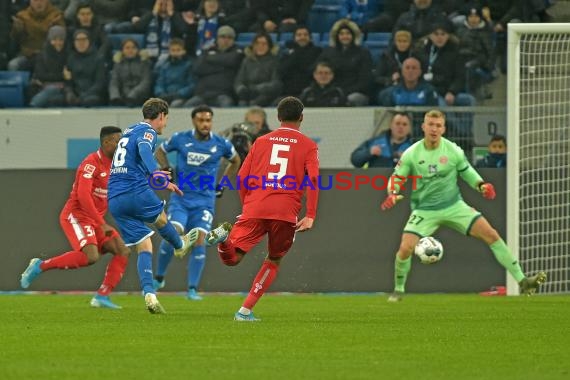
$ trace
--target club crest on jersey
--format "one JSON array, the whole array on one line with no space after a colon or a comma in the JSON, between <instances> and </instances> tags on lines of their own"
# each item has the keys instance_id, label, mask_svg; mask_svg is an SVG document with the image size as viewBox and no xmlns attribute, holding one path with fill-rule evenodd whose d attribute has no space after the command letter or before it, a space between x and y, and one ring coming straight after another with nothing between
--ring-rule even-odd
<instances>
[{"instance_id":1,"label":"club crest on jersey","mask_svg":"<svg viewBox=\"0 0 570 380\"><path fill-rule=\"evenodd\" d=\"M448 157L446 156L441 156L439 159L439 163L441 163L443 165L447 164L448 161Z\"/></svg>"},{"instance_id":2,"label":"club crest on jersey","mask_svg":"<svg viewBox=\"0 0 570 380\"><path fill-rule=\"evenodd\" d=\"M143 139L144 137L144 139L149 141L152 142L154 138L153 134L150 132L145 132Z\"/></svg>"},{"instance_id":3,"label":"club crest on jersey","mask_svg":"<svg viewBox=\"0 0 570 380\"><path fill-rule=\"evenodd\" d=\"M431 164L429 165L428 166L428 171L430 174L434 174L437 173L438 169L437 171L437 164Z\"/></svg>"},{"instance_id":4,"label":"club crest on jersey","mask_svg":"<svg viewBox=\"0 0 570 380\"><path fill-rule=\"evenodd\" d=\"M213 146L210 150L211 153L216 153L217 151L217 146Z\"/></svg>"},{"instance_id":5,"label":"club crest on jersey","mask_svg":"<svg viewBox=\"0 0 570 380\"><path fill-rule=\"evenodd\" d=\"M188 152L187 157L187 163L188 165L197 166L201 165L204 162L211 156L210 154L206 154L193 152Z\"/></svg>"},{"instance_id":6,"label":"club crest on jersey","mask_svg":"<svg viewBox=\"0 0 570 380\"><path fill-rule=\"evenodd\" d=\"M86 178L92 178L94 172L96 168L95 166L90 164L86 164L83 170L84 172L83 177Z\"/></svg>"}]
</instances>

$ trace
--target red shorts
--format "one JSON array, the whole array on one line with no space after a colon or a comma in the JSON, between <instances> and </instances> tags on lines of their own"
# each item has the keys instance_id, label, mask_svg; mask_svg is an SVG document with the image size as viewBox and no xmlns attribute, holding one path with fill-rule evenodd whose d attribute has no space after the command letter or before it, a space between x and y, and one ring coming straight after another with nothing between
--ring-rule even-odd
<instances>
[{"instance_id":1,"label":"red shorts","mask_svg":"<svg viewBox=\"0 0 570 380\"><path fill-rule=\"evenodd\" d=\"M294 241L296 228L295 223L285 221L268 219L239 219L233 227L230 233L229 238L234 247L244 252L248 252L256 245L257 245L266 234L268 235L268 249L270 258L280 258L286 255Z\"/></svg>"},{"instance_id":2,"label":"red shorts","mask_svg":"<svg viewBox=\"0 0 570 380\"><path fill-rule=\"evenodd\" d=\"M78 251L88 244L92 244L97 246L100 253L107 253L103 251L103 245L112 239L117 238L120 236L117 231L113 229L112 233L106 236L100 225L92 219L85 216L80 212L72 210L64 209L60 215L60 224L65 234L73 249Z\"/></svg>"}]
</instances>

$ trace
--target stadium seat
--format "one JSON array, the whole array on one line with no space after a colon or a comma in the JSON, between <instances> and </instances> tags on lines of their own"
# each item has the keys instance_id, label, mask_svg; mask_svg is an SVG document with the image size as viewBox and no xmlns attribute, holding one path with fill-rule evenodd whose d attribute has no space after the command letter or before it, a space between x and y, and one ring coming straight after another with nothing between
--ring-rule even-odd
<instances>
[{"instance_id":1,"label":"stadium seat","mask_svg":"<svg viewBox=\"0 0 570 380\"><path fill-rule=\"evenodd\" d=\"M390 33L371 32L366 35L366 40L369 41L385 41L390 42L392 38L392 34Z\"/></svg>"},{"instance_id":2,"label":"stadium seat","mask_svg":"<svg viewBox=\"0 0 570 380\"><path fill-rule=\"evenodd\" d=\"M384 50L388 48L389 44L389 41L369 41L367 40L363 42L363 47L365 47L370 51L374 66L378 61L380 56Z\"/></svg>"},{"instance_id":3,"label":"stadium seat","mask_svg":"<svg viewBox=\"0 0 570 380\"><path fill-rule=\"evenodd\" d=\"M30 76L30 72L26 71L0 71L0 107L25 107L25 95L28 85Z\"/></svg>"},{"instance_id":4,"label":"stadium seat","mask_svg":"<svg viewBox=\"0 0 570 380\"><path fill-rule=\"evenodd\" d=\"M122 43L125 39L129 38L135 40L139 46L139 49L143 49L146 45L145 38L145 34L109 34L108 37L110 41L112 46L112 50L115 51L121 50Z\"/></svg>"},{"instance_id":5,"label":"stadium seat","mask_svg":"<svg viewBox=\"0 0 570 380\"><path fill-rule=\"evenodd\" d=\"M244 48L250 45L256 33L250 32L246 32L242 33L239 33L235 41L236 46L239 46L240 48Z\"/></svg>"},{"instance_id":6,"label":"stadium seat","mask_svg":"<svg viewBox=\"0 0 570 380\"><path fill-rule=\"evenodd\" d=\"M339 5L320 5L314 4L309 12L307 20L307 25L311 31L323 33L324 32L329 32L332 26L339 18L338 13L339 15L340 7Z\"/></svg>"}]
</instances>

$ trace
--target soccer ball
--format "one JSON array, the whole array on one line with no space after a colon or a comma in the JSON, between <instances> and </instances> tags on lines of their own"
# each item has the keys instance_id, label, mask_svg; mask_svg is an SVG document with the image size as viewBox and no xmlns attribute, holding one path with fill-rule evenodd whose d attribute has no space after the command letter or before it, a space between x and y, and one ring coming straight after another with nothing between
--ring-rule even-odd
<instances>
[{"instance_id":1,"label":"soccer ball","mask_svg":"<svg viewBox=\"0 0 570 380\"><path fill-rule=\"evenodd\" d=\"M424 237L420 239L415 247L414 253L420 260L424 264L432 264L440 261L443 255L443 247L440 241L432 237Z\"/></svg>"}]
</instances>

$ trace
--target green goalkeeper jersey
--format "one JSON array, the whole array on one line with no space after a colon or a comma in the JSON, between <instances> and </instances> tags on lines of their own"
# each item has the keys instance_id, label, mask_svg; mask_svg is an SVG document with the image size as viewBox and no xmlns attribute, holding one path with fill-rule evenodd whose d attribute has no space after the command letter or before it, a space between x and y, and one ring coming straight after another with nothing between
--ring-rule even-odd
<instances>
[{"instance_id":1,"label":"green goalkeeper jersey","mask_svg":"<svg viewBox=\"0 0 570 380\"><path fill-rule=\"evenodd\" d=\"M416 186L412 189L411 202L411 210L438 210L448 207L462 199L457 182L458 173L471 187L476 188L483 181L481 177L469 163L462 149L454 143L442 137L439 146L435 149L426 149L423 139L415 143L404 152L394 171L395 176L407 177L411 175L422 177L415 180ZM393 178L395 184L393 188L399 192L400 188ZM405 186L412 186L412 181L408 180Z\"/></svg>"}]
</instances>

